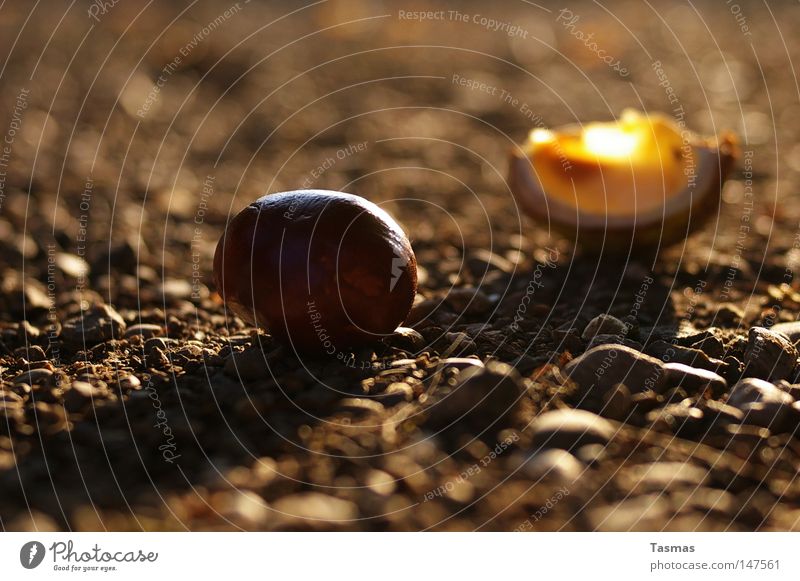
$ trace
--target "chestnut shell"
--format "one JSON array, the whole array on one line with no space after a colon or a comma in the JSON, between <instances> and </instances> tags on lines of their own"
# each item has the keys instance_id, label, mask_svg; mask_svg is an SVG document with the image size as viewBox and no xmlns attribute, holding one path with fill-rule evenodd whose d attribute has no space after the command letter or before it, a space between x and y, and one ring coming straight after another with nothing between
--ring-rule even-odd
<instances>
[{"instance_id":1,"label":"chestnut shell","mask_svg":"<svg viewBox=\"0 0 800 581\"><path fill-rule=\"evenodd\" d=\"M586 251L597 253L604 249L615 251L630 250L634 253L645 253L683 240L717 214L722 184L735 165L738 155L737 137L730 133L724 133L717 139L707 139L691 134L690 143L697 160L696 182L669 197L662 206L649 212L628 216L602 214L583 211L545 193L535 175L535 160L519 149L511 151L508 180L510 190L525 212L538 221L546 223L566 237L570 238ZM580 131L579 127L569 126L560 131ZM577 162L571 170L581 172L582 166Z\"/></svg>"},{"instance_id":2,"label":"chestnut shell","mask_svg":"<svg viewBox=\"0 0 800 581\"><path fill-rule=\"evenodd\" d=\"M274 337L299 351L337 353L347 348L365 345L393 332L409 313L417 288L416 260L408 238L398 224L382 209L361 197L345 193L321 190L300 190L264 196L246 207L230 221L217 246L214 259L214 276L218 291L229 308L245 320L266 328Z\"/></svg>"}]
</instances>

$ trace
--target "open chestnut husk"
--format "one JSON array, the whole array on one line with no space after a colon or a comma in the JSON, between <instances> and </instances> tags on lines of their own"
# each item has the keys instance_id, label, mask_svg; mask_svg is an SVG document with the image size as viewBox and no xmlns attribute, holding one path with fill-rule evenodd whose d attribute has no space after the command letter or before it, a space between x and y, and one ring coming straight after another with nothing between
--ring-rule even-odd
<instances>
[{"instance_id":1,"label":"open chestnut husk","mask_svg":"<svg viewBox=\"0 0 800 581\"><path fill-rule=\"evenodd\" d=\"M214 276L217 288L226 305L243 319L267 329L272 336L298 351L340 354L346 349L371 343L393 332L409 313L417 288L416 260L407 236L389 214L364 198L345 193L320 190L301 190L264 196L245 208L231 220L217 246L214 259Z\"/></svg>"},{"instance_id":2,"label":"open chestnut husk","mask_svg":"<svg viewBox=\"0 0 800 581\"><path fill-rule=\"evenodd\" d=\"M525 144L510 154L509 186L517 201L530 216L544 222L591 253L604 249L641 251L666 246L682 240L717 213L722 184L739 156L736 136L727 131L716 138L702 138L661 114L645 115L633 110L625 110L618 121L567 126L553 130L538 128L531 131Z\"/></svg>"}]
</instances>

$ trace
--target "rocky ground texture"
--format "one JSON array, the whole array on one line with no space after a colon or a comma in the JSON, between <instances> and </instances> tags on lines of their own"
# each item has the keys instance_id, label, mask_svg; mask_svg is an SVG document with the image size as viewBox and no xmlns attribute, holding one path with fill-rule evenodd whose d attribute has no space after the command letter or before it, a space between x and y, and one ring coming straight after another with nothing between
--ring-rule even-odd
<instances>
[{"instance_id":1,"label":"rocky ground texture","mask_svg":"<svg viewBox=\"0 0 800 581\"><path fill-rule=\"evenodd\" d=\"M786 530L800 528L800 335L799 150L798 46L789 32L800 26L797 6L703 1L665 6L636 2L570 3L570 18L552 3L458 3L467 20L448 14L449 6L420 2L234 3L118 3L94 14L57 2L0 6L4 150L0 202L0 525L6 530ZM299 357L240 320L227 316L209 277L213 249L229 216L262 194L301 187L341 188L384 205L408 231L420 264L420 291L406 326L373 348L318 358ZM504 182L507 151L534 126L609 118L629 105L684 116L688 126L709 134L729 126L742 137L742 165L725 185L719 211L705 230L650 261L619 255L589 256L520 214ZM598 46L621 63L627 74L598 58ZM441 19L407 16L419 10L444 11Z\"/></svg>"}]
</instances>

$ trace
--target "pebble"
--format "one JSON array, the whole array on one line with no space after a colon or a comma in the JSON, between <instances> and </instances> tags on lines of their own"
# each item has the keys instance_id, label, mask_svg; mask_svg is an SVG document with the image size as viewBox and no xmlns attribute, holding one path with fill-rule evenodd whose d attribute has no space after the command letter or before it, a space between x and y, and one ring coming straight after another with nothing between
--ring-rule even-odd
<instances>
[{"instance_id":1,"label":"pebble","mask_svg":"<svg viewBox=\"0 0 800 581\"><path fill-rule=\"evenodd\" d=\"M182 279L166 279L160 286L158 294L168 301L185 300L191 298L194 289L190 281Z\"/></svg>"},{"instance_id":2,"label":"pebble","mask_svg":"<svg viewBox=\"0 0 800 581\"><path fill-rule=\"evenodd\" d=\"M790 378L797 364L798 352L792 343L783 335L762 327L755 327L749 330L747 347L745 354L746 374L773 381Z\"/></svg>"},{"instance_id":3,"label":"pebble","mask_svg":"<svg viewBox=\"0 0 800 581\"><path fill-rule=\"evenodd\" d=\"M128 327L124 335L125 338L129 338L135 336L140 336L146 339L160 336L164 334L164 330L162 326L154 324L144 324L139 324Z\"/></svg>"},{"instance_id":4,"label":"pebble","mask_svg":"<svg viewBox=\"0 0 800 581\"><path fill-rule=\"evenodd\" d=\"M721 376L714 372L689 366L681 363L665 363L664 368L666 377L665 382L668 387L684 387L688 392L700 394L710 389L712 394L716 395L720 395L726 391L727 387L727 381Z\"/></svg>"},{"instance_id":5,"label":"pebble","mask_svg":"<svg viewBox=\"0 0 800 581\"><path fill-rule=\"evenodd\" d=\"M711 359L701 350L683 346L664 341L655 341L647 346L646 352L650 355L664 362L672 362L712 371L716 371L724 362Z\"/></svg>"},{"instance_id":6,"label":"pebble","mask_svg":"<svg viewBox=\"0 0 800 581\"><path fill-rule=\"evenodd\" d=\"M412 386L404 382L396 382L389 385L384 392L375 396L375 399L385 406L390 407L403 402L408 402L412 401L414 394Z\"/></svg>"},{"instance_id":7,"label":"pebble","mask_svg":"<svg viewBox=\"0 0 800 581\"><path fill-rule=\"evenodd\" d=\"M64 395L64 405L67 410L71 412L75 412L80 410L87 404L91 403L93 398L102 396L103 391L90 383L81 381L74 381Z\"/></svg>"},{"instance_id":8,"label":"pebble","mask_svg":"<svg viewBox=\"0 0 800 581\"><path fill-rule=\"evenodd\" d=\"M483 368L484 366L483 362L479 359L467 357L453 357L444 359L439 362L439 366L441 369L452 368L463 370L475 367Z\"/></svg>"},{"instance_id":9,"label":"pebble","mask_svg":"<svg viewBox=\"0 0 800 581\"><path fill-rule=\"evenodd\" d=\"M780 333L787 337L792 343L796 343L800 338L800 321L795 321L791 322L779 323L770 328L771 332Z\"/></svg>"},{"instance_id":10,"label":"pebble","mask_svg":"<svg viewBox=\"0 0 800 581\"><path fill-rule=\"evenodd\" d=\"M624 384L617 384L604 393L601 407L599 413L605 417L623 422L628 416L633 406L632 397L630 392Z\"/></svg>"},{"instance_id":11,"label":"pebble","mask_svg":"<svg viewBox=\"0 0 800 581\"><path fill-rule=\"evenodd\" d=\"M651 425L653 430L668 431L683 435L690 436L698 434L703 432L703 424L704 414L702 410L696 407L689 406L682 402L681 403L671 404L652 410L646 415L646 419Z\"/></svg>"},{"instance_id":12,"label":"pebble","mask_svg":"<svg viewBox=\"0 0 800 581\"><path fill-rule=\"evenodd\" d=\"M791 384L784 380L782 380L778 382L777 381L776 386L783 391L791 395L795 401L800 400L800 384Z\"/></svg>"},{"instance_id":13,"label":"pebble","mask_svg":"<svg viewBox=\"0 0 800 581\"><path fill-rule=\"evenodd\" d=\"M515 271L515 266L511 261L488 250L484 249L478 249L470 253L467 258L466 263L469 269L474 273L481 275L485 274L487 270L496 269L504 273L511 273Z\"/></svg>"},{"instance_id":14,"label":"pebble","mask_svg":"<svg viewBox=\"0 0 800 581\"><path fill-rule=\"evenodd\" d=\"M590 321L585 327L581 336L584 341L589 341L597 335L610 335L623 336L627 334L628 327L620 320L613 316L606 314L601 314Z\"/></svg>"},{"instance_id":15,"label":"pebble","mask_svg":"<svg viewBox=\"0 0 800 581\"><path fill-rule=\"evenodd\" d=\"M293 518L312 521L321 521L328 526L334 521L349 521L358 518L358 508L354 503L321 493L311 492L304 492L278 498L272 506L278 514L285 518ZM347 524L346 522L340 524Z\"/></svg>"},{"instance_id":16,"label":"pebble","mask_svg":"<svg viewBox=\"0 0 800 581\"><path fill-rule=\"evenodd\" d=\"M535 453L526 462L523 470L525 475L534 480L551 480L573 482L583 474L585 467L583 463L570 453L562 449L552 448Z\"/></svg>"},{"instance_id":17,"label":"pebble","mask_svg":"<svg viewBox=\"0 0 800 581\"><path fill-rule=\"evenodd\" d=\"M168 349L168 345L167 340L161 337L152 337L145 341L143 346L143 350L147 355L153 352L157 349L163 352Z\"/></svg>"},{"instance_id":18,"label":"pebble","mask_svg":"<svg viewBox=\"0 0 800 581\"><path fill-rule=\"evenodd\" d=\"M538 417L531 425L532 447L536 449L549 448L556 448L570 451L591 444L607 444L613 437L616 432L615 426L603 418L588 411L566 409L547 412Z\"/></svg>"},{"instance_id":19,"label":"pebble","mask_svg":"<svg viewBox=\"0 0 800 581\"><path fill-rule=\"evenodd\" d=\"M90 270L89 265L84 259L76 255L65 253L57 253L54 260L57 268L65 275L74 279L81 280L85 279L88 275Z\"/></svg>"},{"instance_id":20,"label":"pebble","mask_svg":"<svg viewBox=\"0 0 800 581\"><path fill-rule=\"evenodd\" d=\"M597 346L571 361L565 367L565 371L570 379L576 382L583 391L596 390L604 391L619 383L624 383L631 392L639 392L651 389L659 392L664 386L664 375L663 364L658 360L629 347L617 344Z\"/></svg>"},{"instance_id":21,"label":"pebble","mask_svg":"<svg viewBox=\"0 0 800 581\"><path fill-rule=\"evenodd\" d=\"M773 384L764 380L753 378L745 378L740 381L731 388L727 403L732 406L742 409L749 404L760 402L779 403L789 404L793 403L793 398L787 393L781 390Z\"/></svg>"},{"instance_id":22,"label":"pebble","mask_svg":"<svg viewBox=\"0 0 800 581\"><path fill-rule=\"evenodd\" d=\"M620 337L619 335L599 334L593 337L589 342L586 349L589 350L600 345L613 344L621 344L641 352L643 349L643 344L625 337ZM570 347L565 344L566 349Z\"/></svg>"},{"instance_id":23,"label":"pebble","mask_svg":"<svg viewBox=\"0 0 800 581\"><path fill-rule=\"evenodd\" d=\"M79 345L84 343L91 344L99 343L122 336L126 327L125 321L113 308L107 305L93 305L80 315L69 319L63 323L60 336L67 342Z\"/></svg>"},{"instance_id":24,"label":"pebble","mask_svg":"<svg viewBox=\"0 0 800 581\"><path fill-rule=\"evenodd\" d=\"M345 412L349 412L358 415L380 414L384 409L384 405L380 402L370 398L343 398L337 402L337 411Z\"/></svg>"},{"instance_id":25,"label":"pebble","mask_svg":"<svg viewBox=\"0 0 800 581\"><path fill-rule=\"evenodd\" d=\"M744 418L744 414L740 409L715 400L702 400L698 406L703 410L705 418L712 424L717 425L728 424L732 423L737 424L741 423Z\"/></svg>"},{"instance_id":26,"label":"pebble","mask_svg":"<svg viewBox=\"0 0 800 581\"><path fill-rule=\"evenodd\" d=\"M32 345L27 347L20 347L14 350L14 354L15 356L31 362L36 362L47 361L47 356L44 350L39 345Z\"/></svg>"},{"instance_id":27,"label":"pebble","mask_svg":"<svg viewBox=\"0 0 800 581\"><path fill-rule=\"evenodd\" d=\"M137 389L141 386L141 382L137 376L133 375L127 375L119 379L119 385L120 389L127 390L133 390Z\"/></svg>"},{"instance_id":28,"label":"pebble","mask_svg":"<svg viewBox=\"0 0 800 581\"><path fill-rule=\"evenodd\" d=\"M409 352L414 353L420 351L426 347L427 343L423 336L417 331L408 327L398 327L388 339L389 344Z\"/></svg>"},{"instance_id":29,"label":"pebble","mask_svg":"<svg viewBox=\"0 0 800 581\"><path fill-rule=\"evenodd\" d=\"M17 384L24 383L30 385L34 385L45 382L51 378L53 374L53 372L47 369L32 369L16 376L12 381L13 383Z\"/></svg>"},{"instance_id":30,"label":"pebble","mask_svg":"<svg viewBox=\"0 0 800 581\"><path fill-rule=\"evenodd\" d=\"M725 355L725 345L716 337L710 336L696 342L691 345L691 347L702 351L712 358L722 359Z\"/></svg>"},{"instance_id":31,"label":"pebble","mask_svg":"<svg viewBox=\"0 0 800 581\"><path fill-rule=\"evenodd\" d=\"M525 392L525 386L518 372L512 367L503 363L491 361L485 367L473 366L460 372L456 385L452 387L448 385L441 387L439 397L429 409L431 420L438 424L448 424L454 421L473 420L485 427L493 424L494 428L500 428L503 419L507 417Z\"/></svg>"},{"instance_id":32,"label":"pebble","mask_svg":"<svg viewBox=\"0 0 800 581\"><path fill-rule=\"evenodd\" d=\"M767 381L754 378L747 378L738 382L731 390L727 403L743 412L744 416L743 423L767 428L774 433L779 433L785 431L794 431L798 424L798 416L800 416L800 408L793 406L794 401L793 397Z\"/></svg>"}]
</instances>

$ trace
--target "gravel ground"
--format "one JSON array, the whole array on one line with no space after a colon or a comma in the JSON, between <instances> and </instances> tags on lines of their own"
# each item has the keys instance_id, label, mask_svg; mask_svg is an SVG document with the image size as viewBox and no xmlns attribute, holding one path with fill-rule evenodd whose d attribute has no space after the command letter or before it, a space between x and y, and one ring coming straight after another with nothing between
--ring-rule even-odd
<instances>
[{"instance_id":1,"label":"gravel ground","mask_svg":"<svg viewBox=\"0 0 800 581\"><path fill-rule=\"evenodd\" d=\"M800 286L794 278L800 259L798 83L792 62L800 62L800 12L793 3L723 2L458 3L458 8L429 2L154 2L5 4L0 7L3 147L0 151L0 372L0 524L4 530L782 530L800 528L800 383L798 361ZM420 291L406 327L374 348L332 357L299 357L236 318L228 317L209 277L214 248L229 216L265 193L302 188L348 190L380 204L397 218L412 239L420 267ZM520 213L504 182L508 152L532 127L611 118L628 106L670 113L701 133L732 129L740 135L743 161L724 187L720 209L706 229L651 261L622 254L588 256Z\"/></svg>"}]
</instances>

